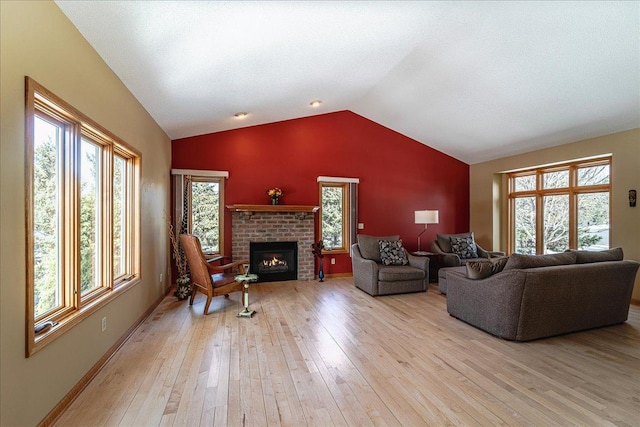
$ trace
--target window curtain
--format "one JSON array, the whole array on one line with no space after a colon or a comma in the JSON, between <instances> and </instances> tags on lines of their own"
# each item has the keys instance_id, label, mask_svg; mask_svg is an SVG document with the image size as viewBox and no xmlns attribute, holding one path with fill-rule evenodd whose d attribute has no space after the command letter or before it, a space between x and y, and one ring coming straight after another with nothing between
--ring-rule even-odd
<instances>
[{"instance_id":1,"label":"window curtain","mask_svg":"<svg viewBox=\"0 0 640 427\"><path fill-rule=\"evenodd\" d=\"M349 203L350 208L349 217L349 221L350 227L349 231L350 235L350 240L351 244L356 243L357 235L358 213L358 182L350 182L349 185L349 194L350 198ZM349 250L350 254L350 248L346 248Z\"/></svg>"}]
</instances>

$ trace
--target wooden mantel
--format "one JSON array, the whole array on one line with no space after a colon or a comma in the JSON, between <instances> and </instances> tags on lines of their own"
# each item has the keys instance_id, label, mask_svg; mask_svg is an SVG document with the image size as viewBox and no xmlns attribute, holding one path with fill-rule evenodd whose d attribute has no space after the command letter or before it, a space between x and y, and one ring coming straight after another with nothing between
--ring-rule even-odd
<instances>
[{"instance_id":1,"label":"wooden mantel","mask_svg":"<svg viewBox=\"0 0 640 427\"><path fill-rule=\"evenodd\" d=\"M231 205L225 205L229 210L237 212L290 212L313 213L317 212L319 210L319 206L293 205L264 205L242 204L235 204Z\"/></svg>"}]
</instances>

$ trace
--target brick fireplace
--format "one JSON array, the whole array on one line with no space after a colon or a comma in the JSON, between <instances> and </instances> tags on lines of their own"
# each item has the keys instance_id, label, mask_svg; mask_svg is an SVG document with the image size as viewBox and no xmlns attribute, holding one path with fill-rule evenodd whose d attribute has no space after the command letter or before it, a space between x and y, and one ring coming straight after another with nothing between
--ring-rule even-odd
<instances>
[{"instance_id":1,"label":"brick fireplace","mask_svg":"<svg viewBox=\"0 0 640 427\"><path fill-rule=\"evenodd\" d=\"M314 257L311 251L311 245L314 241L315 231L315 213L320 208L316 206L282 205L228 205L227 207L232 213L232 256L234 260L249 259L250 242L285 242L298 241L298 280L314 280Z\"/></svg>"}]
</instances>

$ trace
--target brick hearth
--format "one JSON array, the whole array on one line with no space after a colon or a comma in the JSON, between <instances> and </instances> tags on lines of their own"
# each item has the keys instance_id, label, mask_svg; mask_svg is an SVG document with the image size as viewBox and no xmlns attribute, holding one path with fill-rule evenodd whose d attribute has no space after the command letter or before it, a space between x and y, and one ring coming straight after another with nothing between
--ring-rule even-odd
<instances>
[{"instance_id":1,"label":"brick hearth","mask_svg":"<svg viewBox=\"0 0 640 427\"><path fill-rule=\"evenodd\" d=\"M254 211L241 210L236 205L228 207L232 210L232 256L234 260L243 259L249 259L249 242L287 241L298 241L298 280L314 280L314 259L310 249L314 239L314 212L302 212L294 206L291 206L292 212L283 211L286 206L278 206L278 211L258 211L259 207ZM271 208L265 205L265 209Z\"/></svg>"}]
</instances>

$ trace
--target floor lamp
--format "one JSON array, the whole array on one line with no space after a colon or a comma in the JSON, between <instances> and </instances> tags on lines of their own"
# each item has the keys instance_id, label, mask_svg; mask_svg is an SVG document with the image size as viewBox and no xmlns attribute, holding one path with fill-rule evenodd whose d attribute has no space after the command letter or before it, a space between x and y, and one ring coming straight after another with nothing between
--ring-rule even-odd
<instances>
[{"instance_id":1,"label":"floor lamp","mask_svg":"<svg viewBox=\"0 0 640 427\"><path fill-rule=\"evenodd\" d=\"M423 210L419 211L415 211L415 224L424 224L425 226L424 230L418 235L417 239L418 249L416 250L420 251L420 237L426 230L428 224L437 224L439 221L438 213L439 214L438 210Z\"/></svg>"}]
</instances>

